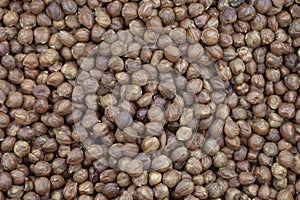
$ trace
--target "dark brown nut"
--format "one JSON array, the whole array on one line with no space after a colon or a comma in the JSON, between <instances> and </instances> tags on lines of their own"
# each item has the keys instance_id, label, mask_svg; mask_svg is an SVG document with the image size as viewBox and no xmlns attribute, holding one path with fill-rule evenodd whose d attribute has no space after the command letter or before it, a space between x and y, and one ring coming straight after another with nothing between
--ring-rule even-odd
<instances>
[{"instance_id":1,"label":"dark brown nut","mask_svg":"<svg viewBox=\"0 0 300 200\"><path fill-rule=\"evenodd\" d=\"M272 174L276 179L282 179L286 177L287 173L287 169L279 164L280 163L274 163L271 168Z\"/></svg>"},{"instance_id":2,"label":"dark brown nut","mask_svg":"<svg viewBox=\"0 0 300 200\"><path fill-rule=\"evenodd\" d=\"M61 72L67 79L72 80L76 78L77 76L78 70L76 64L75 64L71 62L68 62L64 64L61 69Z\"/></svg>"},{"instance_id":3,"label":"dark brown nut","mask_svg":"<svg viewBox=\"0 0 300 200\"><path fill-rule=\"evenodd\" d=\"M262 185L259 189L257 195L259 198L263 198L266 199L270 198L270 192L271 194L270 187L266 184L264 185Z\"/></svg>"},{"instance_id":4,"label":"dark brown nut","mask_svg":"<svg viewBox=\"0 0 300 200\"><path fill-rule=\"evenodd\" d=\"M132 181L135 186L142 186L147 185L148 179L148 172L146 171L144 171L143 174L138 177L132 178Z\"/></svg>"},{"instance_id":5,"label":"dark brown nut","mask_svg":"<svg viewBox=\"0 0 300 200\"><path fill-rule=\"evenodd\" d=\"M24 74L20 69L16 68L15 68L11 70L10 70L8 74L8 80L13 84L21 84L21 83L24 79Z\"/></svg>"},{"instance_id":6,"label":"dark brown nut","mask_svg":"<svg viewBox=\"0 0 300 200\"><path fill-rule=\"evenodd\" d=\"M250 23L251 28L254 30L260 31L260 30L264 29L267 25L267 17L264 15L257 13L255 17Z\"/></svg>"},{"instance_id":7,"label":"dark brown nut","mask_svg":"<svg viewBox=\"0 0 300 200\"><path fill-rule=\"evenodd\" d=\"M79 193L82 194L92 194L94 191L94 186L92 182L88 181L85 182L80 184L78 188Z\"/></svg>"},{"instance_id":8,"label":"dark brown nut","mask_svg":"<svg viewBox=\"0 0 300 200\"><path fill-rule=\"evenodd\" d=\"M43 151L50 153L51 152L56 152L58 149L58 144L54 138L47 140L43 145L42 147Z\"/></svg>"},{"instance_id":9,"label":"dark brown nut","mask_svg":"<svg viewBox=\"0 0 300 200\"><path fill-rule=\"evenodd\" d=\"M225 154L222 152L218 152L213 158L213 164L215 167L220 168L226 166L227 162L227 158Z\"/></svg>"},{"instance_id":10,"label":"dark brown nut","mask_svg":"<svg viewBox=\"0 0 300 200\"><path fill-rule=\"evenodd\" d=\"M284 27L285 27L291 24L292 20L291 16L287 11L283 11L281 12L277 15L277 19L279 26Z\"/></svg>"},{"instance_id":11,"label":"dark brown nut","mask_svg":"<svg viewBox=\"0 0 300 200\"><path fill-rule=\"evenodd\" d=\"M4 152L8 152L13 150L14 145L16 141L16 138L15 137L7 136L9 137L5 137L2 142L1 145L1 151Z\"/></svg>"},{"instance_id":12,"label":"dark brown nut","mask_svg":"<svg viewBox=\"0 0 300 200\"><path fill-rule=\"evenodd\" d=\"M109 16L116 17L121 15L122 6L122 3L118 1L115 1L108 3L107 8L108 13L111 15Z\"/></svg>"},{"instance_id":13,"label":"dark brown nut","mask_svg":"<svg viewBox=\"0 0 300 200\"><path fill-rule=\"evenodd\" d=\"M18 33L17 40L18 38L18 42L24 45L28 45L32 43L33 41L34 34L32 30L30 29L21 29Z\"/></svg>"},{"instance_id":14,"label":"dark brown nut","mask_svg":"<svg viewBox=\"0 0 300 200\"><path fill-rule=\"evenodd\" d=\"M299 173L299 157L297 154L295 157L294 155L295 163L295 164L293 168L292 167L292 171L297 172L295 173Z\"/></svg>"},{"instance_id":15,"label":"dark brown nut","mask_svg":"<svg viewBox=\"0 0 300 200\"><path fill-rule=\"evenodd\" d=\"M90 39L90 31L86 28L82 28L77 30L76 31L74 34L74 38L79 42L88 42Z\"/></svg>"},{"instance_id":16,"label":"dark brown nut","mask_svg":"<svg viewBox=\"0 0 300 200\"><path fill-rule=\"evenodd\" d=\"M142 145L141 143L141 147L145 153L152 152L154 152L159 149L160 145L160 144L159 140L155 137L154 137L148 136L150 137L145 137L147 138L143 139Z\"/></svg>"},{"instance_id":17,"label":"dark brown nut","mask_svg":"<svg viewBox=\"0 0 300 200\"><path fill-rule=\"evenodd\" d=\"M230 34L220 33L219 38L219 44L223 47L227 47L233 44L233 38Z\"/></svg>"},{"instance_id":18,"label":"dark brown nut","mask_svg":"<svg viewBox=\"0 0 300 200\"><path fill-rule=\"evenodd\" d=\"M172 163L171 159L166 156L162 155L160 156L159 156L153 159L151 164L151 168L156 171L160 172L164 172L168 170L172 165Z\"/></svg>"},{"instance_id":19,"label":"dark brown nut","mask_svg":"<svg viewBox=\"0 0 300 200\"><path fill-rule=\"evenodd\" d=\"M16 198L20 199L23 195L24 192L22 191L24 190L23 186L12 185L11 187L7 192L7 196L11 198Z\"/></svg>"},{"instance_id":20,"label":"dark brown nut","mask_svg":"<svg viewBox=\"0 0 300 200\"><path fill-rule=\"evenodd\" d=\"M63 176L59 175L52 175L49 180L50 180L51 184L51 189L53 190L57 189L61 187L65 184L65 180L64 180Z\"/></svg>"},{"instance_id":21,"label":"dark brown nut","mask_svg":"<svg viewBox=\"0 0 300 200\"><path fill-rule=\"evenodd\" d=\"M57 71L55 72L54 72L50 74L49 75L47 78L47 82L46 80L47 85L48 85L52 86L57 87L62 84L63 80L64 82L64 77L62 73Z\"/></svg>"},{"instance_id":22,"label":"dark brown nut","mask_svg":"<svg viewBox=\"0 0 300 200\"><path fill-rule=\"evenodd\" d=\"M204 7L201 3L191 3L190 5L189 3L188 10L189 16L193 18L198 16L201 15L205 8Z\"/></svg>"},{"instance_id":23,"label":"dark brown nut","mask_svg":"<svg viewBox=\"0 0 300 200\"><path fill-rule=\"evenodd\" d=\"M37 194L42 195L46 195L50 193L51 185L51 184L48 178L44 177L39 177L34 180L34 189Z\"/></svg>"},{"instance_id":24,"label":"dark brown nut","mask_svg":"<svg viewBox=\"0 0 300 200\"><path fill-rule=\"evenodd\" d=\"M152 31L157 32L161 32L162 30L162 20L157 16L152 16L149 18L150 19L146 21L146 26L152 30ZM150 7L148 3L148 8L152 9L151 8L151 4ZM152 11L150 10L149 10L150 12ZM141 29L140 31L142 31ZM171 40L170 42L172 42ZM149 15L149 12L148 13Z\"/></svg>"},{"instance_id":25,"label":"dark brown nut","mask_svg":"<svg viewBox=\"0 0 300 200\"><path fill-rule=\"evenodd\" d=\"M72 102L70 100L64 99L59 101L54 104L53 109L54 112L60 114L58 115L64 116L70 114L72 111Z\"/></svg>"},{"instance_id":26,"label":"dark brown nut","mask_svg":"<svg viewBox=\"0 0 300 200\"><path fill-rule=\"evenodd\" d=\"M181 173L178 171L174 169L169 169L171 170L167 170L163 175L163 184L167 185L170 189L171 188L175 187L180 180L181 178Z\"/></svg>"},{"instance_id":27,"label":"dark brown nut","mask_svg":"<svg viewBox=\"0 0 300 200\"><path fill-rule=\"evenodd\" d=\"M31 123L31 119L32 120L29 112L23 109L16 109L14 113L15 122L20 125L27 125Z\"/></svg>"},{"instance_id":28,"label":"dark brown nut","mask_svg":"<svg viewBox=\"0 0 300 200\"><path fill-rule=\"evenodd\" d=\"M34 172L36 176L48 176L51 172L52 169L49 163L45 161L40 161L36 163L34 167Z\"/></svg>"},{"instance_id":29,"label":"dark brown nut","mask_svg":"<svg viewBox=\"0 0 300 200\"><path fill-rule=\"evenodd\" d=\"M199 160L195 158L192 158L188 159L188 160L185 166L185 170L190 174L195 175L200 174L202 172L202 168L201 164Z\"/></svg>"},{"instance_id":30,"label":"dark brown nut","mask_svg":"<svg viewBox=\"0 0 300 200\"><path fill-rule=\"evenodd\" d=\"M254 175L250 172L242 172L238 175L238 179L241 185L250 185L254 183L256 179Z\"/></svg>"},{"instance_id":31,"label":"dark brown nut","mask_svg":"<svg viewBox=\"0 0 300 200\"><path fill-rule=\"evenodd\" d=\"M35 101L35 105L33 105L33 109L34 109L36 113L41 114L43 114L47 112L49 108L49 104L47 99L45 98L40 98L36 100L34 99L36 98L31 98L33 102L34 101ZM23 107L27 109L29 109L24 106ZM30 102L30 98L28 98L29 100ZM25 101L24 102L25 104Z\"/></svg>"},{"instance_id":32,"label":"dark brown nut","mask_svg":"<svg viewBox=\"0 0 300 200\"><path fill-rule=\"evenodd\" d=\"M227 136L233 138L237 136L238 136L238 135L240 131L240 129L238 125L231 119L226 118L228 119L225 122L224 131L226 135Z\"/></svg>"},{"instance_id":33,"label":"dark brown nut","mask_svg":"<svg viewBox=\"0 0 300 200\"><path fill-rule=\"evenodd\" d=\"M170 99L174 98L176 90L176 87L174 81L171 79L167 79L165 80L164 80L158 84L155 82L149 83L149 87L152 87L146 92L152 92L158 89L162 96L163 96L168 99Z\"/></svg>"},{"instance_id":34,"label":"dark brown nut","mask_svg":"<svg viewBox=\"0 0 300 200\"><path fill-rule=\"evenodd\" d=\"M54 127L54 128L62 126L64 122L64 118L56 113L47 113L41 116L41 121L47 125L47 126Z\"/></svg>"},{"instance_id":35,"label":"dark brown nut","mask_svg":"<svg viewBox=\"0 0 300 200\"><path fill-rule=\"evenodd\" d=\"M148 73L144 70L139 70L135 72L132 75L132 83L137 85L142 86L146 85L147 81L148 81L149 77Z\"/></svg>"},{"instance_id":36,"label":"dark brown nut","mask_svg":"<svg viewBox=\"0 0 300 200\"><path fill-rule=\"evenodd\" d=\"M217 45L207 46L205 48L206 52L208 57L207 58L220 59L222 58L224 54L223 50L219 44L215 44ZM205 62L206 58L203 62L205 63L206 61Z\"/></svg>"},{"instance_id":37,"label":"dark brown nut","mask_svg":"<svg viewBox=\"0 0 300 200\"><path fill-rule=\"evenodd\" d=\"M174 9L168 8L163 8L161 11L160 9L159 16L161 19L164 25L172 25L174 23L175 19L175 14L173 10Z\"/></svg>"},{"instance_id":38,"label":"dark brown nut","mask_svg":"<svg viewBox=\"0 0 300 200\"><path fill-rule=\"evenodd\" d=\"M224 24L231 24L235 22L236 22L237 18L237 14L235 9L229 6L227 7L223 10L222 11L220 17L220 21Z\"/></svg>"},{"instance_id":39,"label":"dark brown nut","mask_svg":"<svg viewBox=\"0 0 300 200\"><path fill-rule=\"evenodd\" d=\"M182 113L182 109L180 105L176 103L172 103L174 104L170 104L167 108L165 112L166 120L172 122L179 120Z\"/></svg>"},{"instance_id":40,"label":"dark brown nut","mask_svg":"<svg viewBox=\"0 0 300 200\"><path fill-rule=\"evenodd\" d=\"M180 52L178 48L172 45L167 46L164 50L164 54L165 56L169 61L174 63L177 62L180 56Z\"/></svg>"},{"instance_id":41,"label":"dark brown nut","mask_svg":"<svg viewBox=\"0 0 300 200\"><path fill-rule=\"evenodd\" d=\"M194 190L194 184L191 180L185 179L184 179L180 181L175 188L174 192L172 193L172 197L177 198L183 197L188 195L192 193Z\"/></svg>"},{"instance_id":42,"label":"dark brown nut","mask_svg":"<svg viewBox=\"0 0 300 200\"><path fill-rule=\"evenodd\" d=\"M278 148L276 144L272 142L266 142L263 149L264 153L268 156L276 156L278 153Z\"/></svg>"},{"instance_id":43,"label":"dark brown nut","mask_svg":"<svg viewBox=\"0 0 300 200\"><path fill-rule=\"evenodd\" d=\"M69 97L72 93L73 88L71 84L67 82L62 83L60 86L57 87L57 92L59 96L64 97Z\"/></svg>"},{"instance_id":44,"label":"dark brown nut","mask_svg":"<svg viewBox=\"0 0 300 200\"><path fill-rule=\"evenodd\" d=\"M160 183L153 188L154 196L158 199L170 198L169 197L169 190L167 186L161 183Z\"/></svg>"},{"instance_id":45,"label":"dark brown nut","mask_svg":"<svg viewBox=\"0 0 300 200\"><path fill-rule=\"evenodd\" d=\"M135 190L138 199L142 199L149 200L154 199L154 195L153 191L150 187L146 186L142 186L138 188L137 187L136 192Z\"/></svg>"},{"instance_id":46,"label":"dark brown nut","mask_svg":"<svg viewBox=\"0 0 300 200\"><path fill-rule=\"evenodd\" d=\"M60 31L58 34L58 40L64 45L68 47L72 47L77 41L72 34L66 31Z\"/></svg>"},{"instance_id":47,"label":"dark brown nut","mask_svg":"<svg viewBox=\"0 0 300 200\"><path fill-rule=\"evenodd\" d=\"M297 90L299 88L300 84L300 79L298 75L294 74L290 74L284 78L285 85L291 90Z\"/></svg>"},{"instance_id":48,"label":"dark brown nut","mask_svg":"<svg viewBox=\"0 0 300 200\"><path fill-rule=\"evenodd\" d=\"M293 142L293 141L295 138L295 130L293 124L289 122L285 122L287 123L283 123L280 128L280 133L281 135L284 139L285 140L289 142Z\"/></svg>"},{"instance_id":49,"label":"dark brown nut","mask_svg":"<svg viewBox=\"0 0 300 200\"><path fill-rule=\"evenodd\" d=\"M256 13L255 8L250 5L244 5L246 6L242 6L238 8L238 18L241 20L246 21L250 21L254 18Z\"/></svg>"},{"instance_id":50,"label":"dark brown nut","mask_svg":"<svg viewBox=\"0 0 300 200\"><path fill-rule=\"evenodd\" d=\"M295 108L293 104L289 103L283 103L279 105L278 110L279 115L283 117L284 118L290 119L294 117L295 115Z\"/></svg>"},{"instance_id":51,"label":"dark brown nut","mask_svg":"<svg viewBox=\"0 0 300 200\"><path fill-rule=\"evenodd\" d=\"M124 140L128 142L134 142L136 141L138 137L138 133L136 129L132 127L126 127L124 130Z\"/></svg>"},{"instance_id":52,"label":"dark brown nut","mask_svg":"<svg viewBox=\"0 0 300 200\"><path fill-rule=\"evenodd\" d=\"M0 112L0 127L3 128L7 127L10 123L10 117L6 114L2 112Z\"/></svg>"},{"instance_id":53,"label":"dark brown nut","mask_svg":"<svg viewBox=\"0 0 300 200\"><path fill-rule=\"evenodd\" d=\"M135 101L139 99L142 95L142 91L140 86L136 85L125 85L121 87L121 92L120 90L121 95L121 99L122 98L129 101Z\"/></svg>"},{"instance_id":54,"label":"dark brown nut","mask_svg":"<svg viewBox=\"0 0 300 200\"><path fill-rule=\"evenodd\" d=\"M274 41L275 36L274 32L270 29L263 29L260 34L261 34L261 38L262 44L269 44Z\"/></svg>"},{"instance_id":55,"label":"dark brown nut","mask_svg":"<svg viewBox=\"0 0 300 200\"><path fill-rule=\"evenodd\" d=\"M254 132L260 135L267 135L269 131L269 125L267 121L263 119L257 119L253 122L255 123L252 125L253 132Z\"/></svg>"},{"instance_id":56,"label":"dark brown nut","mask_svg":"<svg viewBox=\"0 0 300 200\"><path fill-rule=\"evenodd\" d=\"M293 195L291 191L287 189L283 189L279 191L276 197L276 199L280 200L287 199L292 199L293 197Z\"/></svg>"},{"instance_id":57,"label":"dark brown nut","mask_svg":"<svg viewBox=\"0 0 300 200\"><path fill-rule=\"evenodd\" d=\"M117 174L115 170L110 169L103 171L100 175L100 179L104 181L103 182L107 183L112 182L114 182L116 180L117 176Z\"/></svg>"},{"instance_id":58,"label":"dark brown nut","mask_svg":"<svg viewBox=\"0 0 300 200\"><path fill-rule=\"evenodd\" d=\"M23 97L21 93L19 92L13 92L9 93L6 100L5 105L10 108L17 108L21 107L21 106L23 103Z\"/></svg>"},{"instance_id":59,"label":"dark brown nut","mask_svg":"<svg viewBox=\"0 0 300 200\"><path fill-rule=\"evenodd\" d=\"M187 38L186 35L186 30L182 28L174 28L174 29L170 31L169 35L174 42L175 40L175 43L182 44L184 44L185 43Z\"/></svg>"},{"instance_id":60,"label":"dark brown nut","mask_svg":"<svg viewBox=\"0 0 300 200\"><path fill-rule=\"evenodd\" d=\"M41 65L45 66L49 66L53 64L58 61L58 52L56 50L52 49L48 49L44 51L39 55L39 61Z\"/></svg>"},{"instance_id":61,"label":"dark brown nut","mask_svg":"<svg viewBox=\"0 0 300 200\"><path fill-rule=\"evenodd\" d=\"M158 172L153 171L149 173L149 184L152 186L156 185L160 183L161 183L162 179L162 174Z\"/></svg>"},{"instance_id":62,"label":"dark brown nut","mask_svg":"<svg viewBox=\"0 0 300 200\"><path fill-rule=\"evenodd\" d=\"M204 29L204 30L201 35L201 40L204 44L209 45L213 45L217 44L217 43L219 39L219 33L217 29L213 28L208 28Z\"/></svg>"},{"instance_id":63,"label":"dark brown nut","mask_svg":"<svg viewBox=\"0 0 300 200\"><path fill-rule=\"evenodd\" d=\"M73 180L78 183L82 183L86 181L88 178L88 171L85 169L79 169L79 170L75 172L73 176Z\"/></svg>"},{"instance_id":64,"label":"dark brown nut","mask_svg":"<svg viewBox=\"0 0 300 200\"><path fill-rule=\"evenodd\" d=\"M10 170L8 171L14 170L17 166L17 161L18 163L16 155L12 153L4 153L2 156L1 161L1 165L2 165L4 170Z\"/></svg>"},{"instance_id":65,"label":"dark brown nut","mask_svg":"<svg viewBox=\"0 0 300 200\"><path fill-rule=\"evenodd\" d=\"M6 191L10 189L12 185L13 181L12 183L12 179L9 173L5 172L1 172L0 175L0 190L2 191Z\"/></svg>"},{"instance_id":66,"label":"dark brown nut","mask_svg":"<svg viewBox=\"0 0 300 200\"><path fill-rule=\"evenodd\" d=\"M71 0L65 0L67 1L63 1L61 5L64 12L64 13L69 15L70 14L75 14L77 10L78 7L75 1Z\"/></svg>"},{"instance_id":67,"label":"dark brown nut","mask_svg":"<svg viewBox=\"0 0 300 200\"><path fill-rule=\"evenodd\" d=\"M74 164L72 165L80 164L84 159L84 155L82 150L78 148L74 148L76 149L72 149L70 153L68 154L67 161L68 164Z\"/></svg>"},{"instance_id":68,"label":"dark brown nut","mask_svg":"<svg viewBox=\"0 0 300 200\"><path fill-rule=\"evenodd\" d=\"M247 33L245 37L245 40L248 46L252 48L255 48L260 46L261 44L261 40L260 35L258 31L251 31Z\"/></svg>"},{"instance_id":69,"label":"dark brown nut","mask_svg":"<svg viewBox=\"0 0 300 200\"><path fill-rule=\"evenodd\" d=\"M111 20L109 15L108 14L108 13L101 11L97 13L97 17L95 19L96 21L101 27L106 28L111 24Z\"/></svg>"},{"instance_id":70,"label":"dark brown nut","mask_svg":"<svg viewBox=\"0 0 300 200\"><path fill-rule=\"evenodd\" d=\"M58 21L63 19L64 17L64 13L61 7L58 3L54 2L50 3L46 9L46 13L48 17L49 17L53 20Z\"/></svg>"},{"instance_id":71,"label":"dark brown nut","mask_svg":"<svg viewBox=\"0 0 300 200\"><path fill-rule=\"evenodd\" d=\"M8 11L3 17L3 21L6 26L12 26L16 25L19 20L19 16L17 12L15 11Z\"/></svg>"},{"instance_id":72,"label":"dark brown nut","mask_svg":"<svg viewBox=\"0 0 300 200\"><path fill-rule=\"evenodd\" d=\"M63 197L67 199L72 199L76 197L78 191L77 186L78 188L78 184L74 182L70 181L68 181L65 186L63 190Z\"/></svg>"},{"instance_id":73,"label":"dark brown nut","mask_svg":"<svg viewBox=\"0 0 300 200\"><path fill-rule=\"evenodd\" d=\"M78 15L78 22L84 26L89 29L93 27L94 23L94 17L91 10L89 8L85 7L81 8L79 8Z\"/></svg>"},{"instance_id":74,"label":"dark brown nut","mask_svg":"<svg viewBox=\"0 0 300 200\"><path fill-rule=\"evenodd\" d=\"M202 45L198 43L194 44L193 44L188 47L187 53L188 59L192 62L199 60L204 53L204 49Z\"/></svg>"},{"instance_id":75,"label":"dark brown nut","mask_svg":"<svg viewBox=\"0 0 300 200\"><path fill-rule=\"evenodd\" d=\"M129 175L133 177L137 177L141 175L143 172L143 162L140 160L133 160L129 162L126 167L126 171Z\"/></svg>"},{"instance_id":76,"label":"dark brown nut","mask_svg":"<svg viewBox=\"0 0 300 200\"><path fill-rule=\"evenodd\" d=\"M261 184L269 182L272 178L272 174L270 169L268 167L264 166L259 166L261 167L257 167L254 172L255 175L259 183L261 183Z\"/></svg>"},{"instance_id":77,"label":"dark brown nut","mask_svg":"<svg viewBox=\"0 0 300 200\"><path fill-rule=\"evenodd\" d=\"M118 185L120 185L122 187L126 187L130 185L131 183L131 178L128 174L124 172L120 172L117 176L117 181Z\"/></svg>"},{"instance_id":78,"label":"dark brown nut","mask_svg":"<svg viewBox=\"0 0 300 200\"><path fill-rule=\"evenodd\" d=\"M186 147L177 147L177 149L176 146L173 148L176 148L176 149L172 151L172 152L170 157L173 162L174 160L174 162L179 164L184 162L188 159L189 155L188 149ZM166 165L166 161L164 164ZM176 143L174 144L176 145ZM179 146L178 143L177 144ZM169 161L168 159L167 161Z\"/></svg>"},{"instance_id":79,"label":"dark brown nut","mask_svg":"<svg viewBox=\"0 0 300 200\"><path fill-rule=\"evenodd\" d=\"M24 56L23 64L24 66L29 68L30 69L36 69L39 65L38 55L34 53L28 53L30 54L26 54L25 58Z\"/></svg>"},{"instance_id":80,"label":"dark brown nut","mask_svg":"<svg viewBox=\"0 0 300 200\"><path fill-rule=\"evenodd\" d=\"M37 17L37 24L41 26L48 27L52 25L52 21L51 20L46 14L42 12L43 13L38 14Z\"/></svg>"},{"instance_id":81,"label":"dark brown nut","mask_svg":"<svg viewBox=\"0 0 300 200\"><path fill-rule=\"evenodd\" d=\"M278 163L284 167L289 168L293 167L294 165L294 157L292 153L288 151L284 150L285 151L281 151L278 156Z\"/></svg>"},{"instance_id":82,"label":"dark brown nut","mask_svg":"<svg viewBox=\"0 0 300 200\"><path fill-rule=\"evenodd\" d=\"M276 113L272 113L269 115L269 119L268 119L270 126L276 128L276 127L280 127L284 121L285 120Z\"/></svg>"},{"instance_id":83,"label":"dark brown nut","mask_svg":"<svg viewBox=\"0 0 300 200\"><path fill-rule=\"evenodd\" d=\"M241 198L242 194L241 191L235 188L228 188L227 192L226 190L225 198L228 199Z\"/></svg>"},{"instance_id":84,"label":"dark brown nut","mask_svg":"<svg viewBox=\"0 0 300 200\"><path fill-rule=\"evenodd\" d=\"M11 174L10 172L13 182L13 184L18 185L22 185L25 181L26 177L26 173L19 169L18 169L11 171Z\"/></svg>"},{"instance_id":85,"label":"dark brown nut","mask_svg":"<svg viewBox=\"0 0 300 200\"><path fill-rule=\"evenodd\" d=\"M257 134L253 134L249 137L248 141L248 145L251 149L255 150L259 150L263 148L263 147L265 140L263 137Z\"/></svg>"},{"instance_id":86,"label":"dark brown nut","mask_svg":"<svg viewBox=\"0 0 300 200\"><path fill-rule=\"evenodd\" d=\"M279 96L275 95L270 95L268 98L267 102L269 107L273 109L277 109L279 106L280 104L281 106L281 100Z\"/></svg>"},{"instance_id":87,"label":"dark brown nut","mask_svg":"<svg viewBox=\"0 0 300 200\"><path fill-rule=\"evenodd\" d=\"M14 150L13 148L15 155L17 155L19 157L25 157L28 153L29 155L30 149L30 147L28 143L29 142L23 141L19 140L21 141L17 141L14 146Z\"/></svg>"},{"instance_id":88,"label":"dark brown nut","mask_svg":"<svg viewBox=\"0 0 300 200\"><path fill-rule=\"evenodd\" d=\"M54 28L58 30L62 30L65 29L66 25L65 27L65 22L63 19L58 21L53 21L53 24L52 24Z\"/></svg>"},{"instance_id":89,"label":"dark brown nut","mask_svg":"<svg viewBox=\"0 0 300 200\"><path fill-rule=\"evenodd\" d=\"M138 13L138 5L136 3L132 2L128 2L123 5L122 11L122 15L125 19L130 20L137 18L138 14L137 11Z\"/></svg>"},{"instance_id":90,"label":"dark brown nut","mask_svg":"<svg viewBox=\"0 0 300 200\"><path fill-rule=\"evenodd\" d=\"M34 28L36 25L36 17L35 15L31 13L25 13L27 12L20 14L20 19L19 21L22 28L27 29Z\"/></svg>"},{"instance_id":91,"label":"dark brown nut","mask_svg":"<svg viewBox=\"0 0 300 200\"><path fill-rule=\"evenodd\" d=\"M123 152L124 156L129 157L134 157L138 154L139 150L139 146L137 144L131 143L125 143L123 147ZM125 137L126 139L126 136Z\"/></svg>"},{"instance_id":92,"label":"dark brown nut","mask_svg":"<svg viewBox=\"0 0 300 200\"><path fill-rule=\"evenodd\" d=\"M11 70L15 68L16 66L16 60L13 56L9 55L6 55L2 57L1 62L1 63L6 69Z\"/></svg>"}]
</instances>

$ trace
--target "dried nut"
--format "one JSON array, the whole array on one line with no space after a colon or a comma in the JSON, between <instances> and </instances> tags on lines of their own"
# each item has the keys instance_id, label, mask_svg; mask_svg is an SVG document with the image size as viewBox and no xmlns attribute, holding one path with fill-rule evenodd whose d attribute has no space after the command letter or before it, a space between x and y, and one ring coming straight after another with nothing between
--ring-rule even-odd
<instances>
[{"instance_id":1,"label":"dried nut","mask_svg":"<svg viewBox=\"0 0 300 200\"><path fill-rule=\"evenodd\" d=\"M161 155L157 157L152 160L151 167L154 170L160 172L164 172L168 170L172 165L172 163L171 159L164 155Z\"/></svg>"},{"instance_id":2,"label":"dried nut","mask_svg":"<svg viewBox=\"0 0 300 200\"><path fill-rule=\"evenodd\" d=\"M129 175L133 177L137 177L141 175L143 172L143 162L140 160L133 160L129 162L126 167L126 171Z\"/></svg>"}]
</instances>

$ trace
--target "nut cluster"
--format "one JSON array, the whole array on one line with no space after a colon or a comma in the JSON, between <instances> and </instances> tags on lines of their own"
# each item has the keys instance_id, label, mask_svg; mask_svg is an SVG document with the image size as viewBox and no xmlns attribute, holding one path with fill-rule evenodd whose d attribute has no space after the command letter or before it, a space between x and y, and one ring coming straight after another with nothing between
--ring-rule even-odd
<instances>
[{"instance_id":1,"label":"nut cluster","mask_svg":"<svg viewBox=\"0 0 300 200\"><path fill-rule=\"evenodd\" d=\"M299 94L300 80L300 0L201 0L197 1L189 0L27 0L0 0L0 200L9 199L37 200L42 199L117 200L151 200L182 199L186 200L209 199L242 200L255 199L300 200L300 98Z\"/></svg>"}]
</instances>

